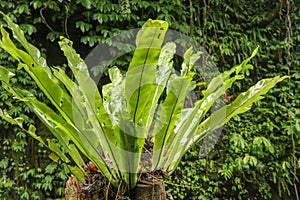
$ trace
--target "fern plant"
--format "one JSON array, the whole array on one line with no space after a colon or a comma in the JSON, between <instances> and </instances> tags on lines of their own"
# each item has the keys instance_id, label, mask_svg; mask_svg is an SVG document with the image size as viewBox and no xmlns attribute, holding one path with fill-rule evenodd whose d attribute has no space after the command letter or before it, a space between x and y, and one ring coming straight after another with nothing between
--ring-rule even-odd
<instances>
[{"instance_id":1,"label":"fern plant","mask_svg":"<svg viewBox=\"0 0 300 200\"><path fill-rule=\"evenodd\" d=\"M248 62L257 52L257 48L251 56L239 65L213 78L203 92L203 97L195 102L193 107L187 109L184 105L187 94L193 90L197 84L193 78L195 74L194 65L199 57L199 52L192 53L192 49L188 50L184 57L183 65L179 74L175 72L172 60L176 46L171 42L162 46L168 26L167 22L159 20L148 20L139 32L136 39L136 50L126 73L122 74L118 68L114 67L109 69L110 83L104 86L101 94L96 84L90 76L86 64L75 51L70 40L63 38L59 44L67 59L70 68L76 80L72 81L60 67L49 67L38 49L26 41L23 31L4 14L0 13L4 16L16 40L23 46L24 50L17 48L6 30L1 26L1 34L0 47L11 54L19 62L18 69L23 69L30 75L52 103L51 107L40 101L29 91L25 89L15 89L9 79L15 75L4 67L0 66L0 79L4 88L13 94L15 98L26 103L54 135L69 156L65 155L57 145L48 139L48 143L35 134L35 128L31 125L27 132L55 152L56 157L67 163L72 159L76 162L76 167L68 166L71 170L80 180L84 182L84 168L85 164L81 156L80 152L95 164L101 173L116 187L123 181L127 184L128 188L134 188L137 182L139 173L143 173L147 170L172 173L185 153L208 134L218 129L236 115L250 110L253 103L261 99L269 90L286 77L276 77L261 80L239 96L228 105L222 107L206 116L214 104L235 81L243 79L242 70L252 68ZM5 111L1 111L0 115L12 123L22 125L21 120L10 118ZM150 144L154 146L149 149L149 161L143 158L143 148ZM145 167L144 162L147 161L151 163Z\"/></svg>"}]
</instances>

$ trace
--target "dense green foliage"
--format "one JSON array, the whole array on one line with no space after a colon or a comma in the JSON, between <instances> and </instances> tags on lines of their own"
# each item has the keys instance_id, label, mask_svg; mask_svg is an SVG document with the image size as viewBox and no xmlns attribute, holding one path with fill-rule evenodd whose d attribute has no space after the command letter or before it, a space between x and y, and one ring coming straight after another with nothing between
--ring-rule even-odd
<instances>
[{"instance_id":1,"label":"dense green foliage","mask_svg":"<svg viewBox=\"0 0 300 200\"><path fill-rule=\"evenodd\" d=\"M291 75L291 81L287 80L253 107L253 111L235 119L227 126L214 150L205 159L198 159L198 148L193 149L181 164L180 168L170 179L174 183L182 186L169 185L171 193L178 199L203 199L224 198L279 199L279 194L287 200L295 197L295 190L293 184L299 185L299 160L294 163L294 157L299 159L299 113L300 101L298 96L300 86L299 63L300 23L300 9L296 1L273 1L269 0L259 1L234 1L222 2L218 0L204 1L155 1L151 2L134 0L104 1L62 1L32 0L8 1L2 0L0 4L0 10L10 15L22 27L26 34L31 35L30 40L46 51L51 65L64 63L63 57L55 41L61 33L74 41L74 46L83 57L100 41L123 30L137 27L149 18L168 20L171 29L178 30L193 37L202 44L218 64L221 72L229 68L245 58L259 44L261 48L258 57L253 61L256 68L246 80L247 84L237 85L228 93L233 97L259 79L279 75ZM58 182L66 179L63 166L57 166L56 172L46 171L46 165L56 166L47 159L48 152L16 127L12 127L1 120L1 155L0 159L1 167L0 198L28 199L36 191L36 199L49 197L56 198L62 194L63 182ZM15 101L5 91L1 91L0 100L1 108L6 108L14 117L22 115L27 124L37 121L24 105ZM35 84L24 74L23 78L15 79L16 85L36 88ZM16 65L6 54L0 51L1 65ZM289 17L291 24L292 32L289 38ZM192 183L196 188L181 187ZM37 90L38 97L43 98L43 94ZM43 22L47 21L47 27Z\"/></svg>"},{"instance_id":2,"label":"dense green foliage","mask_svg":"<svg viewBox=\"0 0 300 200\"><path fill-rule=\"evenodd\" d=\"M21 123L22 117L13 119L5 110L0 109L1 116L13 124L19 125L23 131L29 134L56 154L55 161L61 160L66 163L70 162L64 152L76 163L77 167L67 166L80 181L85 182L84 169L86 165L81 157L79 151L97 166L102 175L106 177L117 189L123 181L130 190L135 187L140 173L147 173L159 171L171 174L176 168L181 159L189 149L225 124L232 118L251 109L253 103L262 99L264 94L288 76L263 79L259 81L245 92L241 93L228 105L220 105L208 115L213 106L226 91L231 88L234 82L245 78L242 72L254 68L248 62L256 55L258 48L254 50L251 56L238 65L214 77L201 92L202 96L193 106L186 104L190 99L186 96L197 87L199 79L195 72L201 58L205 56L203 51L193 52L192 47L187 48L179 75L173 65L173 58L176 51L176 46L174 42L168 42L162 47L168 27L168 22L161 20L153 20L149 19L138 33L136 39L136 48L126 73L122 73L117 67L113 67L108 70L111 82L103 86L101 92L90 75L88 68L84 61L72 47L72 42L64 37L59 43L60 47L68 61L68 65L77 82L72 81L62 68L50 68L46 63L39 50L27 41L24 34L18 25L13 23L8 16L1 12L4 17L15 39L26 51L17 48L5 28L0 27L1 35L0 46L19 62L18 69L23 69L30 75L37 85L44 93L55 109L38 100L31 90L24 87L20 89L14 87L11 79L16 75L5 67L0 66L0 79L4 88L11 93L13 97L25 103L58 140L58 145L50 141L46 145L45 138L38 137L35 132L36 128L30 124L27 131ZM142 153L144 147L151 153L147 153L148 159ZM150 144L154 145L152 149L147 149ZM202 68L207 69L206 64Z\"/></svg>"}]
</instances>

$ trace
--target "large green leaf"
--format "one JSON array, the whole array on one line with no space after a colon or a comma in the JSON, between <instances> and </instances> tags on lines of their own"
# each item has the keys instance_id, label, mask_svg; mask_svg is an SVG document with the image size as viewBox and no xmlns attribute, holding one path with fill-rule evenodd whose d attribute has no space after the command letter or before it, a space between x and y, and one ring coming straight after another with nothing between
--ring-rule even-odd
<instances>
[{"instance_id":1,"label":"large green leaf","mask_svg":"<svg viewBox=\"0 0 300 200\"><path fill-rule=\"evenodd\" d=\"M163 167L162 165L163 170L168 170L170 165L175 161L180 160L181 153L185 148L185 144L192 138L192 133L196 131L198 126L204 117L221 95L225 93L227 89L231 87L232 83L236 81L244 78L244 76L239 74L242 70L247 69L252 69L252 65L247 64L251 58L256 55L258 49L255 49L250 58L247 59L239 65L214 77L203 92L203 98L195 103L194 107L190 109L186 109L182 111L184 113L183 116L175 128L175 135L171 142L164 152L164 156L167 160L165 162ZM192 66L197 60L202 52L198 52L194 55L189 48L185 54L185 59L182 68L181 74L188 74L188 70L191 70ZM225 118L225 113L219 113L220 118ZM232 77L231 77L234 72L236 74Z\"/></svg>"},{"instance_id":2,"label":"large green leaf","mask_svg":"<svg viewBox=\"0 0 300 200\"><path fill-rule=\"evenodd\" d=\"M143 127L139 127L134 124L131 118L127 109L127 104L125 96L125 78L117 68L113 66L109 71L110 78L112 82L108 84L103 87L103 92L104 104L106 109L110 116L113 126L114 133L116 138L119 138L119 142L114 144L114 152L118 160L118 163L121 171L125 172L123 175L126 182L129 183L130 187L134 187L136 183L137 179L138 166L143 145L144 145L144 138L138 138L134 136L134 132L143 132Z\"/></svg>"},{"instance_id":3,"label":"large green leaf","mask_svg":"<svg viewBox=\"0 0 300 200\"><path fill-rule=\"evenodd\" d=\"M81 157L76 148L72 148L72 151L69 147L72 145L68 145L69 141L69 139L67 135L66 134L62 134L54 128L50 122L46 123L44 123L54 135L55 135L59 142L69 154L75 161L79 168L77 169L81 169L83 174L83 166L85 165ZM29 94L29 93L25 91L26 92L19 91L13 88L9 83L10 78L12 77L12 73L11 73L6 69L1 66L0 67L0 79L2 83L2 86L9 91L17 98L26 102L29 107L33 107L29 100L24 96L21 95L24 94ZM47 147L52 151L56 153L64 162L69 162L69 160L56 144L54 143L50 140L48 140L48 145L46 144L42 138L35 133L36 129L33 125L30 125L28 131L25 132L27 133ZM18 125L20 127L24 130L22 123L22 120L19 120L19 118L14 119L8 115L5 111L0 110L0 116L11 123L14 124ZM42 122L45 122L45 118L41 118ZM34 110L35 112L39 112L35 109ZM80 178L82 181L82 177L77 177ZM33 95L28 95L31 96Z\"/></svg>"},{"instance_id":4,"label":"large green leaf","mask_svg":"<svg viewBox=\"0 0 300 200\"><path fill-rule=\"evenodd\" d=\"M113 146L119 143L120 139L113 134L112 125L109 116L104 108L102 98L99 92L96 84L93 79L89 76L89 72L85 63L75 51L72 47L72 42L66 39L64 39L59 43L66 57L67 57L69 66L74 74L78 84L78 87L74 85L69 89L74 91L70 91L73 95L73 104L75 103L76 106L84 106L79 109L81 112L77 114L82 116L82 113L86 113L86 121L87 127L83 129L81 137L89 137L91 142L97 141L97 146L101 145L101 149L105 151L98 154L102 153L110 159L116 169L120 171L116 158L116 154L113 150ZM70 81L66 77L61 80L70 85ZM85 145L90 146L89 142ZM76 126L76 118L74 122ZM79 123L82 124L81 120Z\"/></svg>"},{"instance_id":5,"label":"large green leaf","mask_svg":"<svg viewBox=\"0 0 300 200\"><path fill-rule=\"evenodd\" d=\"M206 96L213 92L221 86L233 73L238 74L243 70L249 69L253 69L253 66L250 64L248 64L251 59L252 58L256 55L258 51L258 46L252 53L250 57L243 61L241 64L231 68L231 69L222 73L218 75L212 79L207 87L207 89L203 91L203 95Z\"/></svg>"},{"instance_id":6,"label":"large green leaf","mask_svg":"<svg viewBox=\"0 0 300 200\"><path fill-rule=\"evenodd\" d=\"M98 149L99 143L98 137L95 137L92 130L83 130L83 132L73 127L72 125L61 119L59 115L55 113L52 109L48 107L43 103L36 100L31 97L22 99L29 102L32 106L34 112L53 134L56 138L60 139L62 137L68 137L84 155L88 157L108 179L114 181L113 179L116 178L114 173L106 164L104 160L101 156ZM69 141L59 140L61 144L65 147L69 154L79 167L82 167L82 162L76 149ZM67 141L69 143L63 143Z\"/></svg>"},{"instance_id":7,"label":"large green leaf","mask_svg":"<svg viewBox=\"0 0 300 200\"><path fill-rule=\"evenodd\" d=\"M160 168L159 164L161 159L166 159L162 158L164 150L169 143L169 139L173 137L175 133L174 130L176 121L181 117L181 112L183 108L185 99L188 93L190 88L190 84L188 80L184 77L179 77L174 74L174 78L171 78L167 87L167 96L160 109L157 114L159 117L159 121L156 125L154 131L154 136L153 159L153 169ZM163 122L163 126L159 125Z\"/></svg>"},{"instance_id":8,"label":"large green leaf","mask_svg":"<svg viewBox=\"0 0 300 200\"><path fill-rule=\"evenodd\" d=\"M20 43L30 55L31 58L34 62L35 63L43 68L48 75L51 75L51 72L49 67L47 67L47 65L46 61L41 55L40 51L26 40L26 38L24 35L24 33L17 24L13 23L13 21L6 15L2 12L0 10L0 14L4 17L12 31L15 39L17 39ZM32 62L30 65L33 64Z\"/></svg>"},{"instance_id":9,"label":"large green leaf","mask_svg":"<svg viewBox=\"0 0 300 200\"><path fill-rule=\"evenodd\" d=\"M179 161L184 154L196 143L203 139L207 134L212 132L227 123L230 119L236 115L243 113L251 109L252 104L257 101L262 99L264 94L265 94L279 82L288 77L286 76L282 77L278 77L264 79L260 81L246 91L246 92L242 93L230 104L221 108L213 113L197 127L196 131L192 132L188 140L182 141L178 144L184 148L178 151L173 161L168 168L168 171L173 171L176 167L178 165Z\"/></svg>"},{"instance_id":10,"label":"large green leaf","mask_svg":"<svg viewBox=\"0 0 300 200\"><path fill-rule=\"evenodd\" d=\"M205 92L210 89L210 84L207 90L202 93L204 93L204 97L196 102L193 108L186 109L184 115L176 126L175 130L176 134L171 143L165 152L165 157L168 158L165 166L165 170L170 164L172 162L177 159L185 148L185 146L180 144L187 141L192 137L192 133L196 130L198 126L204 117L214 104L220 97L220 96L224 94L227 89L231 87L233 82L244 78L244 76L238 74L228 79L223 82L223 84L216 91L212 92ZM225 118L225 113L219 113L219 117Z\"/></svg>"},{"instance_id":11,"label":"large green leaf","mask_svg":"<svg viewBox=\"0 0 300 200\"><path fill-rule=\"evenodd\" d=\"M142 125L146 125L148 114L150 109L156 86L156 66L157 66L161 50L161 46L164 40L164 36L167 30L168 25L165 21L155 20L148 20L143 26L141 30L138 33L136 41L136 49L126 75L125 94L128 104L128 109L131 117L134 123ZM137 133L140 135L137 137L145 137L144 133Z\"/></svg>"},{"instance_id":12,"label":"large green leaf","mask_svg":"<svg viewBox=\"0 0 300 200\"><path fill-rule=\"evenodd\" d=\"M130 187L134 187L136 180L136 173L137 171L144 140L148 134L143 130L148 120L148 116L152 105L152 99L153 99L156 86L156 70L161 50L161 48L168 25L165 21L155 20L148 20L143 26L141 30L138 32L136 40L136 48L132 59L126 74L125 89L125 97L127 101L127 106L129 115L132 121L127 121L127 118L123 118L120 125L120 129L115 130L121 130L120 134L124 136L124 141L126 144L127 151L134 152L134 156L129 157L128 167L129 167L132 173L129 174L129 183Z\"/></svg>"},{"instance_id":13,"label":"large green leaf","mask_svg":"<svg viewBox=\"0 0 300 200\"><path fill-rule=\"evenodd\" d=\"M279 82L288 77L288 76L281 77L277 76L272 78L263 79L257 82L254 86L250 87L247 91L240 94L231 104L227 105L216 111L208 118L200 124L198 128L193 137L193 141L194 140L198 141L204 135L208 132L214 131L215 129L219 128L229 121L234 116L245 112L251 109L253 103L262 99L264 94L265 94L271 89ZM221 112L226 113L225 119L219 117ZM190 142L186 148L187 150L191 146L192 142Z\"/></svg>"},{"instance_id":14,"label":"large green leaf","mask_svg":"<svg viewBox=\"0 0 300 200\"><path fill-rule=\"evenodd\" d=\"M52 103L60 112L66 120L72 122L73 118L72 111L71 98L68 94L64 89L65 88L60 87L59 80L55 79L56 78L49 74L49 67L46 66L42 67L31 58L34 57L30 54L34 54L35 51L29 54L17 48L13 43L9 37L9 35L2 26L1 31L2 37L0 41L0 47L7 51L15 58L20 62L19 67L21 68L23 67L34 80L37 84L41 90L42 90ZM13 33L20 32L19 26L11 26ZM21 38L20 40L25 41L25 38ZM19 34L16 34L15 37L19 37Z\"/></svg>"},{"instance_id":15,"label":"large green leaf","mask_svg":"<svg viewBox=\"0 0 300 200\"><path fill-rule=\"evenodd\" d=\"M83 84L82 89L76 92L77 96L84 94L85 100L80 102L81 98L75 105L69 94L62 85L63 85L61 81L52 75L51 69L42 63L43 59L39 59L37 49L28 43L17 25L14 24L8 19L9 26L12 30L16 38L28 52L28 53L18 49L13 43L9 37L8 33L1 27L2 38L0 46L7 51L20 62L24 62L19 64L20 68L24 68L33 78L52 103L62 115L66 121L56 121L59 118L53 117L49 122L49 112L55 112L36 101L36 99L27 97L29 94L24 95L26 91L17 91L23 95L18 94L20 99L30 102L33 109L36 113L48 127L56 137L69 136L71 140L77 140L76 145L80 145L81 151L89 150L94 158L90 158L95 162L99 162L101 152L97 149L103 149L103 146L99 147L102 135L105 139L105 134L99 134L99 130L112 130L110 129L99 126L95 128L99 123L97 118L101 118L105 120L106 126L109 127L109 123L106 123L107 116L102 115L100 116L96 114L89 118L80 119L81 114L89 114L97 112L101 112L105 108L99 109L101 105L101 99L93 97L94 94L101 98L96 86L94 85L88 85L91 81L87 83L87 73L82 73L82 70L73 71L80 81L87 84ZM71 61L68 63L71 65L78 61L76 56L77 54L66 48L62 49L71 52L69 55ZM66 127L67 123L74 131L66 130L61 130L57 127ZM75 84L72 85L69 80L70 85L68 89L75 91ZM51 120L53 120L57 122L56 127L51 127ZM68 142L61 140L65 147L68 147ZM83 93L83 91L88 91L91 93ZM103 168L100 163L98 167ZM91 128L88 124L94 125ZM74 150L73 152L74 156L76 153ZM73 119L75 115L77 119ZM87 138L86 134L90 134ZM112 158L113 154L109 154ZM48 111L48 114L43 113ZM55 74L59 73L57 70ZM106 172L103 174L110 174ZM90 148L94 149L93 152ZM91 92L91 86L93 90ZM65 80L67 80L64 75Z\"/></svg>"},{"instance_id":16,"label":"large green leaf","mask_svg":"<svg viewBox=\"0 0 300 200\"><path fill-rule=\"evenodd\" d=\"M154 124L154 115L156 110L158 109L159 103L158 101L166 87L167 83L171 76L171 73L174 71L173 66L173 62L172 60L174 55L176 51L176 47L175 43L170 42L166 44L165 44L162 49L160 55L156 71L156 76L155 89L148 116L148 118L145 129L145 133L147 134L147 137L151 138L153 135L153 130L150 130Z\"/></svg>"}]
</instances>

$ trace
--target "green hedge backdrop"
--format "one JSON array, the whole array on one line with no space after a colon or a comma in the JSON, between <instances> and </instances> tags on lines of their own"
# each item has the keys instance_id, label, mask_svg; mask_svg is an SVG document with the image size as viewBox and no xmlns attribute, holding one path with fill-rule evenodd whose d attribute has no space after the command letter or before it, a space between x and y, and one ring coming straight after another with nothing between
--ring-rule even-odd
<instances>
[{"instance_id":1,"label":"green hedge backdrop","mask_svg":"<svg viewBox=\"0 0 300 200\"><path fill-rule=\"evenodd\" d=\"M249 112L235 118L224 128L220 139L214 149L204 158L199 159L199 146L193 149L187 154L177 170L166 182L167 188L175 199L297 199L296 191L300 191L300 158L300 45L300 3L296 0L256 0L252 1L244 0L223 1L219 0L172 0L143 1L135 0L38 0L24 1L0 0L0 10L7 14L21 26L30 41L40 48L47 58L49 64L63 66L65 61L57 43L61 35L70 38L74 43L75 49L84 57L100 42L124 30L140 27L149 18L167 20L171 29L179 31L193 38L207 50L217 64L219 70L223 71L245 59L259 45L259 54L251 61L255 68L242 84L236 84L228 93L233 98L261 78L272 77L278 75L290 75L290 79L283 82L274 89ZM66 167L61 163L52 162L48 157L49 151L19 129L0 119L0 199L56 199L63 198L64 185L69 173ZM48 131L41 125L27 107L16 101L4 90L0 88L0 105L2 109L6 108L13 117L22 116L27 124L33 123L37 126L39 135L50 137ZM17 87L27 87L32 89L41 99L45 99L32 80L24 72L15 70L16 62L0 49L0 64L11 67L17 73L22 75L12 79ZM126 66L126 57L116 64L121 67ZM6 24L1 18L0 24Z\"/></svg>"}]
</instances>

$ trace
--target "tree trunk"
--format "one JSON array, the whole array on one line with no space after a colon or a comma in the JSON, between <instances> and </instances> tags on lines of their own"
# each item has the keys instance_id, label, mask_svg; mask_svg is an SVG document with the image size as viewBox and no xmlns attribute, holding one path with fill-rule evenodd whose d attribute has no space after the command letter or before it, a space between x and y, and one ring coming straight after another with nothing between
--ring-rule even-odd
<instances>
[{"instance_id":1,"label":"tree trunk","mask_svg":"<svg viewBox=\"0 0 300 200\"><path fill-rule=\"evenodd\" d=\"M73 176L69 178L66 184L65 192L65 196L66 200L102 200L121 199L125 192L125 187L122 186L117 189L112 187L106 179L100 173L95 173L87 179L85 184L81 183L77 178ZM165 184L161 181L163 177L158 177L158 179L148 179L142 178L137 184L135 188L131 190L129 195L131 200L172 200L172 197L166 197Z\"/></svg>"},{"instance_id":2,"label":"tree trunk","mask_svg":"<svg viewBox=\"0 0 300 200\"><path fill-rule=\"evenodd\" d=\"M159 181L149 181L141 180L132 191L133 193L132 197L130 198L133 200L166 200L166 193L164 183Z\"/></svg>"}]
</instances>

